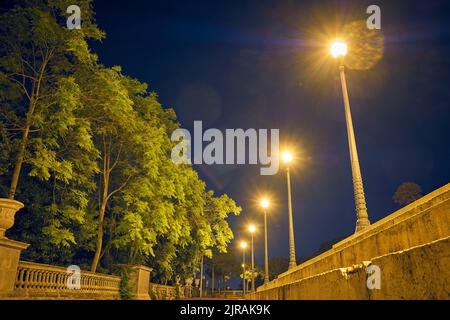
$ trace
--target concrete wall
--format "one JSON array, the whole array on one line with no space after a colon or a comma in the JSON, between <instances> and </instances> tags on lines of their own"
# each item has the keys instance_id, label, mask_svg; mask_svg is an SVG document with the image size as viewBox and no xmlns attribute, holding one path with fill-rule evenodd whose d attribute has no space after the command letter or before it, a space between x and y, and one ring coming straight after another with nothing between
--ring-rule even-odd
<instances>
[{"instance_id":1,"label":"concrete wall","mask_svg":"<svg viewBox=\"0 0 450 320\"><path fill-rule=\"evenodd\" d=\"M374 261L395 253L392 257L392 262L381 260L389 271L389 265L397 261L399 270L406 270L410 266L410 272L420 272L414 267L420 265L423 270L438 265L440 261L428 260L409 261L397 260L401 257L409 257L400 251L419 246L427 245L434 241L447 238L450 234L450 183L375 223L365 230L349 237L338 243L330 250L280 275L274 280L265 285L258 287L256 297L260 298L285 299L309 298L314 299L341 298L368 299L365 286L360 287L360 283L365 283L365 271L364 266L360 268L360 275L355 271L349 283L348 279L344 282L339 278L340 268L361 265L363 261ZM435 278L442 283L446 282L449 277L448 271L444 270L442 274L432 273ZM438 247L449 253L448 241L442 241ZM436 259L449 259L444 253L437 253ZM393 276L393 272L386 272L384 278ZM389 298L404 298L398 294ZM336 292L340 292L341 296L336 296ZM407 276L401 271L399 275ZM448 278L444 282L444 275ZM337 284L344 286L338 288ZM319 295L314 295L315 290ZM447 298L449 294L444 294Z\"/></svg>"},{"instance_id":2,"label":"concrete wall","mask_svg":"<svg viewBox=\"0 0 450 320\"><path fill-rule=\"evenodd\" d=\"M246 295L247 299L295 300L296 299L362 299L366 300L389 299L449 299L450 289L450 237L430 243L395 253L391 253L348 268L336 269L278 287ZM366 284L368 276L367 269L371 264L380 267L381 274L380 289L368 289Z\"/></svg>"}]
</instances>

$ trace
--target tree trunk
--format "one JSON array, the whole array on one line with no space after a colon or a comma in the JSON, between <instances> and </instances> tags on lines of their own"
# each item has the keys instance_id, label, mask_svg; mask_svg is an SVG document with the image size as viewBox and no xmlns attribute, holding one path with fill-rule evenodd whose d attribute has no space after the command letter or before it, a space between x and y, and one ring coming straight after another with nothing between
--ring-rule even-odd
<instances>
[{"instance_id":1,"label":"tree trunk","mask_svg":"<svg viewBox=\"0 0 450 320\"><path fill-rule=\"evenodd\" d=\"M106 205L106 200L107 199L103 198L101 208L100 206L99 215L99 221L97 233L97 239L96 250L93 261L91 267L91 272L96 272L97 267L100 259L101 249L102 251L103 237L103 232L104 220Z\"/></svg>"},{"instance_id":2,"label":"tree trunk","mask_svg":"<svg viewBox=\"0 0 450 320\"><path fill-rule=\"evenodd\" d=\"M103 193L99 210L99 219L97 235L97 239L96 250L92 263L91 268L91 272L96 272L100 260L101 250L102 252L103 236L104 218L105 214L107 201L108 200L109 178L110 169L109 166L109 154L107 154L107 150L105 147L105 155L103 161Z\"/></svg>"},{"instance_id":3,"label":"tree trunk","mask_svg":"<svg viewBox=\"0 0 450 320\"><path fill-rule=\"evenodd\" d=\"M24 157L25 152L27 144L30 127L31 126L27 125L24 131L20 144L20 148L17 157L13 173L9 192L8 197L10 199L14 199L19 179L20 173L22 168Z\"/></svg>"},{"instance_id":4,"label":"tree trunk","mask_svg":"<svg viewBox=\"0 0 450 320\"><path fill-rule=\"evenodd\" d=\"M48 62L46 59L42 64L39 71L38 78L33 80L33 82L29 105L27 115L26 124L22 138L20 143L20 147L15 164L8 195L8 199L14 199L23 163L30 130L31 126L31 118L34 114L36 107L37 101L40 96L40 89L43 75Z\"/></svg>"}]
</instances>

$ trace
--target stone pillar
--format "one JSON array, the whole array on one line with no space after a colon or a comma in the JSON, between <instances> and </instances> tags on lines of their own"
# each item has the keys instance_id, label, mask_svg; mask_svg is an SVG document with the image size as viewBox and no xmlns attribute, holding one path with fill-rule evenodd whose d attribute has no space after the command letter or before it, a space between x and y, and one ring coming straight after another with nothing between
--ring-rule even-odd
<instances>
[{"instance_id":1,"label":"stone pillar","mask_svg":"<svg viewBox=\"0 0 450 320\"><path fill-rule=\"evenodd\" d=\"M150 274L153 269L142 265L136 266L130 266L129 271L129 283L131 287L134 296L133 299L136 300L150 300L149 291L150 278Z\"/></svg>"},{"instance_id":2,"label":"stone pillar","mask_svg":"<svg viewBox=\"0 0 450 320\"><path fill-rule=\"evenodd\" d=\"M9 293L13 291L17 275L17 272L21 251L28 248L29 244L24 243L8 239L5 235L6 230L13 226L15 213L23 207L22 203L13 200L0 198L0 295Z\"/></svg>"},{"instance_id":3,"label":"stone pillar","mask_svg":"<svg viewBox=\"0 0 450 320\"><path fill-rule=\"evenodd\" d=\"M16 280L18 267L20 256L21 251L28 248L29 244L24 243L12 240L5 237L0 237L0 293L6 293L14 291L14 284Z\"/></svg>"}]
</instances>

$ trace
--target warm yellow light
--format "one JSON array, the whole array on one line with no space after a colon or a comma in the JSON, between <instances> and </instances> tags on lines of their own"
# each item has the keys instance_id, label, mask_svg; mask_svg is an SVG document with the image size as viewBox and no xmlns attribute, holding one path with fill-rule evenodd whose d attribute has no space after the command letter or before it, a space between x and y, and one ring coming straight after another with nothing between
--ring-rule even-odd
<instances>
[{"instance_id":1,"label":"warm yellow light","mask_svg":"<svg viewBox=\"0 0 450 320\"><path fill-rule=\"evenodd\" d=\"M282 154L282 161L285 163L289 163L293 160L293 156L291 152L287 151L284 151Z\"/></svg>"},{"instance_id":2,"label":"warm yellow light","mask_svg":"<svg viewBox=\"0 0 450 320\"><path fill-rule=\"evenodd\" d=\"M242 241L240 245L242 249L245 249L247 247L247 243L244 241Z\"/></svg>"},{"instance_id":3,"label":"warm yellow light","mask_svg":"<svg viewBox=\"0 0 450 320\"><path fill-rule=\"evenodd\" d=\"M263 198L260 203L261 207L266 208L268 208L270 204L268 199L264 198Z\"/></svg>"},{"instance_id":4,"label":"warm yellow light","mask_svg":"<svg viewBox=\"0 0 450 320\"><path fill-rule=\"evenodd\" d=\"M331 44L330 49L331 53L334 58L342 57L346 55L348 50L347 44L344 42L340 40L336 40Z\"/></svg>"},{"instance_id":5,"label":"warm yellow light","mask_svg":"<svg viewBox=\"0 0 450 320\"><path fill-rule=\"evenodd\" d=\"M250 233L254 233L256 230L256 229L255 225L251 224L252 225L249 225L248 229Z\"/></svg>"}]
</instances>

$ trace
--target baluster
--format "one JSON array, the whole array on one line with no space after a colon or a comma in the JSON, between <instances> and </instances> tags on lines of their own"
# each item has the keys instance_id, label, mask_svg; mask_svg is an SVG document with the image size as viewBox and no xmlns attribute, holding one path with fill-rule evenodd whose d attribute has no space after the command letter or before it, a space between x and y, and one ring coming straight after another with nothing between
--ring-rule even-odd
<instances>
[{"instance_id":1,"label":"baluster","mask_svg":"<svg viewBox=\"0 0 450 320\"><path fill-rule=\"evenodd\" d=\"M18 279L16 287L18 289L23 289L24 283L24 276L25 270L22 268L20 268Z\"/></svg>"},{"instance_id":2,"label":"baluster","mask_svg":"<svg viewBox=\"0 0 450 320\"><path fill-rule=\"evenodd\" d=\"M43 284L42 282L43 286L42 285L43 289L47 289L49 285L48 277L49 275L48 271L44 271L43 274Z\"/></svg>"},{"instance_id":3,"label":"baluster","mask_svg":"<svg viewBox=\"0 0 450 320\"><path fill-rule=\"evenodd\" d=\"M28 289L29 285L30 273L28 269L24 269L25 274L24 289Z\"/></svg>"},{"instance_id":4,"label":"baluster","mask_svg":"<svg viewBox=\"0 0 450 320\"><path fill-rule=\"evenodd\" d=\"M36 288L38 289L42 288L42 284L43 272L42 270L38 270L37 273L37 284Z\"/></svg>"}]
</instances>

